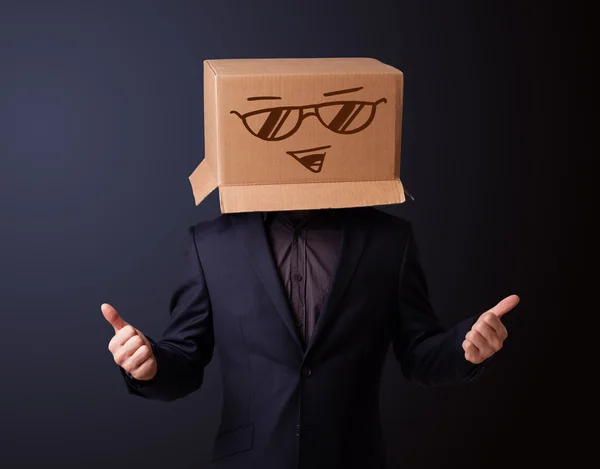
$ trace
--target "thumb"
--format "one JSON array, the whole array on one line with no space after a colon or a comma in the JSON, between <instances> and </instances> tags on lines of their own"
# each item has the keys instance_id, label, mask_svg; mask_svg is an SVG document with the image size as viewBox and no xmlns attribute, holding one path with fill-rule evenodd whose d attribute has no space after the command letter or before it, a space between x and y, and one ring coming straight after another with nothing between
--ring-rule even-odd
<instances>
[{"instance_id":1,"label":"thumb","mask_svg":"<svg viewBox=\"0 0 600 469\"><path fill-rule=\"evenodd\" d=\"M109 304L105 303L101 305L101 310L105 319L112 325L116 332L126 326L127 324L121 317L115 308Z\"/></svg>"},{"instance_id":2,"label":"thumb","mask_svg":"<svg viewBox=\"0 0 600 469\"><path fill-rule=\"evenodd\" d=\"M517 306L520 300L519 296L513 294L500 301L499 303L488 311L500 318Z\"/></svg>"}]
</instances>

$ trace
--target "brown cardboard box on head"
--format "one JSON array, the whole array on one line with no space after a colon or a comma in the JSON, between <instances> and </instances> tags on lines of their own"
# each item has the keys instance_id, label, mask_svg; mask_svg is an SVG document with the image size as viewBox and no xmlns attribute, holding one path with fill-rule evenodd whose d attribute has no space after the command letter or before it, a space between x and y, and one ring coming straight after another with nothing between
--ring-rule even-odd
<instances>
[{"instance_id":1,"label":"brown cardboard box on head","mask_svg":"<svg viewBox=\"0 0 600 469\"><path fill-rule=\"evenodd\" d=\"M405 200L403 187L399 177L403 88L403 74L397 69L370 58L325 58L321 59L250 59L208 60L204 62L205 158L189 178L197 205L218 186L221 213L354 207L401 203Z\"/></svg>"}]
</instances>

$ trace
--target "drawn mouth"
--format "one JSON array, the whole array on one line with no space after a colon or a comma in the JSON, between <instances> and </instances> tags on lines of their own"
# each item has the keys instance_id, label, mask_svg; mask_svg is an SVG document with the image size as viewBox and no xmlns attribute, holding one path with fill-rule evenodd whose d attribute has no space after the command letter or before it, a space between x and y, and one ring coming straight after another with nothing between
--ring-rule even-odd
<instances>
[{"instance_id":1,"label":"drawn mouth","mask_svg":"<svg viewBox=\"0 0 600 469\"><path fill-rule=\"evenodd\" d=\"M314 173L318 173L321 171L323 164L325 158L326 152L319 152L322 150L328 149L331 145L302 150L291 151L285 152L295 158L299 162L307 169ZM304 156L299 156L304 154Z\"/></svg>"}]
</instances>

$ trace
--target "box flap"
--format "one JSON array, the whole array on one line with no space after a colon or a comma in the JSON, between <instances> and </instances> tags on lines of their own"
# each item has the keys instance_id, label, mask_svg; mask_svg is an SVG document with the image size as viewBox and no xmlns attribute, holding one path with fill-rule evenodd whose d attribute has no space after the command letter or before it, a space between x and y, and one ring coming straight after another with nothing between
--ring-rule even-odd
<instances>
[{"instance_id":1,"label":"box flap","mask_svg":"<svg viewBox=\"0 0 600 469\"><path fill-rule=\"evenodd\" d=\"M205 158L189 177L189 181L192 187L195 203L197 205L213 191L218 185L217 175L207 160Z\"/></svg>"},{"instance_id":2,"label":"box flap","mask_svg":"<svg viewBox=\"0 0 600 469\"><path fill-rule=\"evenodd\" d=\"M342 208L363 206L384 205L402 203L406 200L402 183L398 178L394 180L342 182L254 185L220 186L220 204L222 213L312 209L316 206L324 208Z\"/></svg>"}]
</instances>

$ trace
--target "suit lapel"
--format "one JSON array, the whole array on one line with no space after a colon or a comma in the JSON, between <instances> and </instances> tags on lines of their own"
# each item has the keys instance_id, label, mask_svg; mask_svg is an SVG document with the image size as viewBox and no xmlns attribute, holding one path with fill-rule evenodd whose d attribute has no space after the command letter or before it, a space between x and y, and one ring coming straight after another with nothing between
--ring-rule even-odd
<instances>
[{"instance_id":1,"label":"suit lapel","mask_svg":"<svg viewBox=\"0 0 600 469\"><path fill-rule=\"evenodd\" d=\"M308 343L306 350L305 357L320 339L335 315L336 307L346 291L360 258L370 230L370 224L364 222L360 209L345 209L337 211L341 216L342 230L342 239L333 281L315 330Z\"/></svg>"},{"instance_id":2,"label":"suit lapel","mask_svg":"<svg viewBox=\"0 0 600 469\"><path fill-rule=\"evenodd\" d=\"M261 213L254 212L252 213L241 213L231 215L231 219L240 240L243 245L260 280L263 284L275 307L292 337L302 352L304 348L295 326L293 314L291 309L268 242Z\"/></svg>"}]
</instances>

